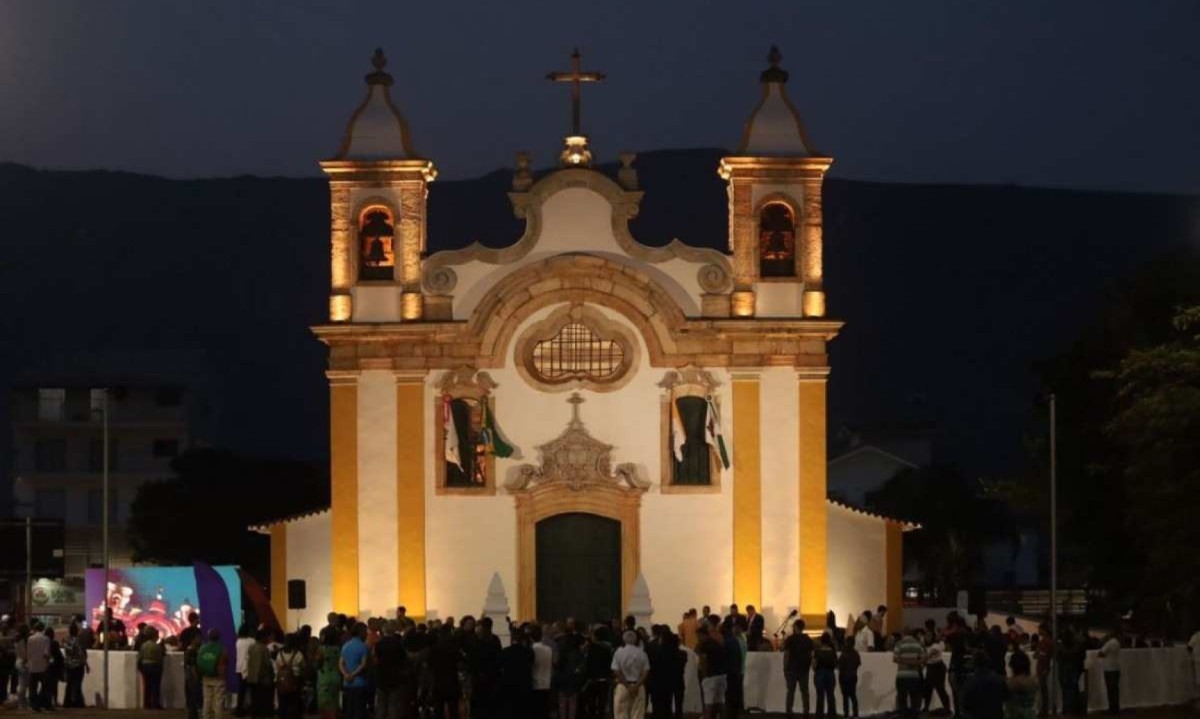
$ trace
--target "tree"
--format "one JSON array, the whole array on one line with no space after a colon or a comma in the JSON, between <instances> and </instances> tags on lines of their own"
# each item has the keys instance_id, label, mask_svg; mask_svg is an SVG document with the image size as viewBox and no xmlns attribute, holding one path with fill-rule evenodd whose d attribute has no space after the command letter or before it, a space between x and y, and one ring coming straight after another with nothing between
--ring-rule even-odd
<instances>
[{"instance_id":1,"label":"tree","mask_svg":"<svg viewBox=\"0 0 1200 719\"><path fill-rule=\"evenodd\" d=\"M1017 541L1011 519L1003 504L988 497L981 482L968 480L955 466L934 465L929 467L902 470L876 491L868 494L866 502L869 508L882 514L919 523L923 529L906 534L904 547L906 565L920 567L927 588L943 598L954 597L957 591L974 585L983 562L983 550L990 544L1002 540Z\"/></svg>"},{"instance_id":2,"label":"tree","mask_svg":"<svg viewBox=\"0 0 1200 719\"><path fill-rule=\"evenodd\" d=\"M1044 389L1058 396L1059 585L1095 589L1089 610L1102 622L1139 605L1162 603L1156 594L1163 585L1150 581L1154 546L1130 519L1133 506L1142 506L1141 488L1126 472L1130 446L1112 424L1132 398L1123 389L1120 369L1132 353L1180 341L1171 321L1179 307L1200 303L1200 254L1185 249L1146 264L1130 277L1115 282L1095 312L1095 316L1061 352L1034 367ZM1049 454L1047 404L1039 401L1032 411L1028 433L1029 469L1014 483L1028 507L1047 511Z\"/></svg>"},{"instance_id":3,"label":"tree","mask_svg":"<svg viewBox=\"0 0 1200 719\"><path fill-rule=\"evenodd\" d=\"M1145 548L1142 595L1163 599L1166 606L1191 607L1200 597L1200 557L1195 550L1200 544L1200 523L1194 510L1200 494L1200 305L1182 308L1174 318L1172 336L1161 344L1130 350L1111 375L1115 385L1115 413L1104 429L1121 454L1121 473L1127 488L1126 527L1131 536Z\"/></svg>"},{"instance_id":4,"label":"tree","mask_svg":"<svg viewBox=\"0 0 1200 719\"><path fill-rule=\"evenodd\" d=\"M268 559L266 539L247 530L250 525L329 506L328 469L324 463L251 458L220 450L205 449L189 451L175 459L171 466L177 477L142 485L132 504L128 532L135 561L184 566L198 559L213 564L236 564L245 567L261 579L267 576Z\"/></svg>"}]
</instances>

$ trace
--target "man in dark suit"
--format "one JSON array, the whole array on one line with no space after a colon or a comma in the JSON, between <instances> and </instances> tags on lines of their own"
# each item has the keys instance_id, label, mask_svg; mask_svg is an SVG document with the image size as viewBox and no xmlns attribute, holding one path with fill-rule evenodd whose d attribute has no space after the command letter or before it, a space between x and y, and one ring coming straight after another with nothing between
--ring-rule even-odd
<instances>
[{"instance_id":1,"label":"man in dark suit","mask_svg":"<svg viewBox=\"0 0 1200 719\"><path fill-rule=\"evenodd\" d=\"M747 633L747 647L749 651L761 651L765 630L765 621L762 615L758 614L754 605L747 605L746 609Z\"/></svg>"}]
</instances>

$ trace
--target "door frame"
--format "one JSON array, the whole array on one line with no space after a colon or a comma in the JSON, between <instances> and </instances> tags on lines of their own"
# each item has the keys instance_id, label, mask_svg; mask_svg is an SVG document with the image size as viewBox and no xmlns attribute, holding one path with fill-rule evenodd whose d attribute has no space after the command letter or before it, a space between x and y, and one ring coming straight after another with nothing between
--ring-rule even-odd
<instances>
[{"instance_id":1,"label":"door frame","mask_svg":"<svg viewBox=\"0 0 1200 719\"><path fill-rule=\"evenodd\" d=\"M642 492L613 485L588 485L577 490L570 489L565 483L549 482L515 494L517 526L518 592L517 614L524 622L536 619L536 526L538 522L555 515L571 513L587 513L618 521L620 525L621 567L621 599L622 615L628 611L630 592L640 569L640 508Z\"/></svg>"}]
</instances>

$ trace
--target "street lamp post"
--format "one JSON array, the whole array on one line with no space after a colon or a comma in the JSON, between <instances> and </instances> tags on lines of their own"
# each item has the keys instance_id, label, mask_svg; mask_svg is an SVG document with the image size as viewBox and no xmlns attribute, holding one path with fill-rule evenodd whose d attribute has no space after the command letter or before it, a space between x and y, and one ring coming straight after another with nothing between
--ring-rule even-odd
<instances>
[{"instance_id":1,"label":"street lamp post","mask_svg":"<svg viewBox=\"0 0 1200 719\"><path fill-rule=\"evenodd\" d=\"M1051 617L1051 635L1056 643L1058 640L1058 618L1057 585L1058 581L1057 568L1057 450L1056 394L1049 395L1050 451L1050 595Z\"/></svg>"},{"instance_id":2,"label":"street lamp post","mask_svg":"<svg viewBox=\"0 0 1200 719\"><path fill-rule=\"evenodd\" d=\"M109 707L109 680L110 676L109 655L109 633L111 629L107 611L109 606L108 595L108 587L110 570L109 523L109 467L110 463L109 420L109 390L107 387L103 389L102 402L102 549L104 573L104 612L102 616L104 623L103 642L103 706L106 711Z\"/></svg>"}]
</instances>

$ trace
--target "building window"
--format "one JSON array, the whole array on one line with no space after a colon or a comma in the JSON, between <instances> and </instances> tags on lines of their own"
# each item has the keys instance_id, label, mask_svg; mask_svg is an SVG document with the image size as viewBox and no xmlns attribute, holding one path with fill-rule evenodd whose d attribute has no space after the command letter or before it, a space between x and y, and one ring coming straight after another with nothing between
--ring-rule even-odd
<instances>
[{"instance_id":1,"label":"building window","mask_svg":"<svg viewBox=\"0 0 1200 719\"><path fill-rule=\"evenodd\" d=\"M90 525L101 525L102 521L103 492L102 488L90 488L88 491L87 520ZM109 487L109 521L115 523L119 521L118 513L119 509L118 494L116 487Z\"/></svg>"},{"instance_id":2,"label":"building window","mask_svg":"<svg viewBox=\"0 0 1200 719\"><path fill-rule=\"evenodd\" d=\"M173 458L179 455L179 440L175 439L154 439L152 446L152 453L155 458Z\"/></svg>"},{"instance_id":3,"label":"building window","mask_svg":"<svg viewBox=\"0 0 1200 719\"><path fill-rule=\"evenodd\" d=\"M455 488L484 488L488 486L487 461L487 449L483 435L483 413L481 400L468 397L453 398L448 395L443 398L445 486Z\"/></svg>"},{"instance_id":4,"label":"building window","mask_svg":"<svg viewBox=\"0 0 1200 719\"><path fill-rule=\"evenodd\" d=\"M66 392L65 388L39 388L37 392L38 400L37 420L54 422L63 420L65 416Z\"/></svg>"},{"instance_id":5,"label":"building window","mask_svg":"<svg viewBox=\"0 0 1200 719\"><path fill-rule=\"evenodd\" d=\"M532 358L533 367L546 382L557 382L583 377L595 380L603 380L612 377L621 367L624 357L624 352L620 344L613 340L600 338L586 325L578 323L566 324L554 337L534 344Z\"/></svg>"},{"instance_id":6,"label":"building window","mask_svg":"<svg viewBox=\"0 0 1200 719\"><path fill-rule=\"evenodd\" d=\"M538 388L550 391L564 391L584 388L602 392L615 390L624 385L632 376L630 371L637 363L638 346L635 337L618 321L609 319L600 311L585 305L572 305L560 309L524 332L517 342L518 370L526 380Z\"/></svg>"},{"instance_id":7,"label":"building window","mask_svg":"<svg viewBox=\"0 0 1200 719\"><path fill-rule=\"evenodd\" d=\"M379 280L390 281L394 279L395 256L394 251L394 222L391 211L384 206L372 205L362 210L359 217L358 242L360 257L359 280Z\"/></svg>"},{"instance_id":8,"label":"building window","mask_svg":"<svg viewBox=\"0 0 1200 719\"><path fill-rule=\"evenodd\" d=\"M776 277L796 277L796 250L795 217L791 207L781 202L770 202L762 208L760 215L759 246L760 268L760 276L765 278Z\"/></svg>"},{"instance_id":9,"label":"building window","mask_svg":"<svg viewBox=\"0 0 1200 719\"><path fill-rule=\"evenodd\" d=\"M66 520L66 489L37 489L34 495L34 505L35 517L41 519L53 519Z\"/></svg>"},{"instance_id":10,"label":"building window","mask_svg":"<svg viewBox=\"0 0 1200 719\"><path fill-rule=\"evenodd\" d=\"M91 388L89 391L89 407L92 419L97 420L101 419L105 410L105 398L107 391L105 388Z\"/></svg>"},{"instance_id":11,"label":"building window","mask_svg":"<svg viewBox=\"0 0 1200 719\"><path fill-rule=\"evenodd\" d=\"M34 446L35 453L34 461L36 471L46 473L58 473L65 472L67 468L66 456L67 452L67 441L61 437L52 439L37 439Z\"/></svg>"},{"instance_id":12,"label":"building window","mask_svg":"<svg viewBox=\"0 0 1200 719\"><path fill-rule=\"evenodd\" d=\"M104 468L103 441L102 438L92 438L89 442L89 471L96 472L102 472ZM109 444L108 469L113 472L118 469L118 440L110 437Z\"/></svg>"},{"instance_id":13,"label":"building window","mask_svg":"<svg viewBox=\"0 0 1200 719\"><path fill-rule=\"evenodd\" d=\"M661 401L661 473L660 492L665 493L719 493L723 471L731 466L731 449L725 437L719 408L720 402L716 379L708 371L690 366L667 372L659 385L666 389Z\"/></svg>"},{"instance_id":14,"label":"building window","mask_svg":"<svg viewBox=\"0 0 1200 719\"><path fill-rule=\"evenodd\" d=\"M490 495L495 493L496 457L509 457L514 450L495 420L495 404L489 393L496 386L487 373L464 369L446 372L440 380L435 403L435 450L437 459L435 487L437 494Z\"/></svg>"},{"instance_id":15,"label":"building window","mask_svg":"<svg viewBox=\"0 0 1200 719\"><path fill-rule=\"evenodd\" d=\"M155 402L158 407L177 407L181 405L182 401L182 389L177 387L159 387L155 394Z\"/></svg>"}]
</instances>

